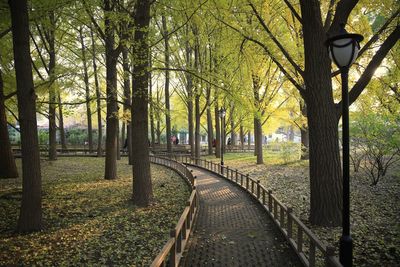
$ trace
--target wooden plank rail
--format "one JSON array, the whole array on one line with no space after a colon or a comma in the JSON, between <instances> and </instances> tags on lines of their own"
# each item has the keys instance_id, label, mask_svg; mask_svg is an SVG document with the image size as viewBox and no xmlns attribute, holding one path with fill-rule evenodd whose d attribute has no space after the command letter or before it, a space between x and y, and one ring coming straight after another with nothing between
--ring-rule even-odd
<instances>
[{"instance_id":1,"label":"wooden plank rail","mask_svg":"<svg viewBox=\"0 0 400 267\"><path fill-rule=\"evenodd\" d=\"M150 155L150 162L168 167L178 172L182 176L192 189L191 194L186 204L186 206L177 223L174 229L171 230L170 237L159 253L153 261L151 265L152 267L165 266L178 266L192 229L199 205L197 192L195 186L195 178L190 170L186 166L176 160L179 159L182 163L188 160L179 156L174 159L170 157L161 157Z\"/></svg>"},{"instance_id":2,"label":"wooden plank rail","mask_svg":"<svg viewBox=\"0 0 400 267\"><path fill-rule=\"evenodd\" d=\"M281 231L297 254L304 265L312 267L316 266L316 260L317 250L323 255L325 266L334 267L338 267L342 266L339 261L337 256L335 256L335 250L333 246L328 246L319 239L298 217L294 215L292 207L287 207L280 201L276 198L272 191L259 184L261 181L250 178L248 174L244 174L236 170L206 160L193 158L188 155L183 155L181 161L186 164L201 167L217 174L236 184L246 191L260 203Z\"/></svg>"}]
</instances>

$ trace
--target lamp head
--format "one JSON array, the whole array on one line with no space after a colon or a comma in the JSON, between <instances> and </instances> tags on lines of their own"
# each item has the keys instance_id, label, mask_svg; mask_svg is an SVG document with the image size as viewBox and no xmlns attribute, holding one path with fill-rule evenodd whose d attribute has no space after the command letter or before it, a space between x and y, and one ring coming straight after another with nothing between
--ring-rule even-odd
<instances>
[{"instance_id":1,"label":"lamp head","mask_svg":"<svg viewBox=\"0 0 400 267\"><path fill-rule=\"evenodd\" d=\"M343 68L348 67L354 62L358 55L360 48L360 43L363 39L363 35L357 34L347 33L344 27L344 24L340 24L341 30L340 28L339 34L332 37L326 40L325 44L328 48L329 56L339 68Z\"/></svg>"}]
</instances>

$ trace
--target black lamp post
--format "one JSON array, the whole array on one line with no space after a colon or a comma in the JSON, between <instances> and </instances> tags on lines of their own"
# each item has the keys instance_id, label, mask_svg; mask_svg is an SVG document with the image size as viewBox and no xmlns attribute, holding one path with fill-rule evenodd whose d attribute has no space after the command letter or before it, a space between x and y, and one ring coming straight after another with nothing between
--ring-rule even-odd
<instances>
[{"instance_id":1,"label":"black lamp post","mask_svg":"<svg viewBox=\"0 0 400 267\"><path fill-rule=\"evenodd\" d=\"M346 267L352 266L352 255L353 245L350 233L350 185L349 162L349 116L348 77L349 69L351 65L355 60L357 58L360 47L359 42L363 41L363 36L358 34L349 34L345 29L342 23L339 34L328 39L325 43L328 47L329 55L340 70L342 82L342 139L343 153L342 158L343 170L343 198L342 231L342 236L340 240L340 245L339 258L342 265Z\"/></svg>"},{"instance_id":2,"label":"black lamp post","mask_svg":"<svg viewBox=\"0 0 400 267\"><path fill-rule=\"evenodd\" d=\"M224 163L223 158L223 154L224 136L224 127L225 129L224 122L224 118L226 114L226 110L223 108L222 107L219 111L219 116L221 119L221 130L220 139L221 163L221 174L223 174L223 167Z\"/></svg>"}]
</instances>

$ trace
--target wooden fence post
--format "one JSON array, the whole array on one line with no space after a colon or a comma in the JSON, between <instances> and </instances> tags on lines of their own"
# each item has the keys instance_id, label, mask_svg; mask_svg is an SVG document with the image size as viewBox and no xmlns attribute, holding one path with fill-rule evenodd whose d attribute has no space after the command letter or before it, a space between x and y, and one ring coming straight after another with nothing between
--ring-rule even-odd
<instances>
[{"instance_id":1,"label":"wooden fence post","mask_svg":"<svg viewBox=\"0 0 400 267\"><path fill-rule=\"evenodd\" d=\"M238 169L236 169L236 173L235 176L236 174L235 180L237 184L238 182Z\"/></svg>"},{"instance_id":2,"label":"wooden fence post","mask_svg":"<svg viewBox=\"0 0 400 267\"><path fill-rule=\"evenodd\" d=\"M176 261L176 229L172 229L170 232L170 237L174 239L174 241L172 247L170 251L169 260L169 265L174 267L177 266Z\"/></svg>"},{"instance_id":3,"label":"wooden fence post","mask_svg":"<svg viewBox=\"0 0 400 267\"><path fill-rule=\"evenodd\" d=\"M293 210L292 207L287 207L287 229L288 237L291 238L292 238L292 219L291 214Z\"/></svg>"},{"instance_id":4,"label":"wooden fence post","mask_svg":"<svg viewBox=\"0 0 400 267\"><path fill-rule=\"evenodd\" d=\"M326 249L325 262L325 266L331 266L330 260L329 258L334 256L335 254L335 248L331 246L328 246Z\"/></svg>"},{"instance_id":5,"label":"wooden fence post","mask_svg":"<svg viewBox=\"0 0 400 267\"><path fill-rule=\"evenodd\" d=\"M268 190L268 205L269 211L272 215L272 190Z\"/></svg>"}]
</instances>

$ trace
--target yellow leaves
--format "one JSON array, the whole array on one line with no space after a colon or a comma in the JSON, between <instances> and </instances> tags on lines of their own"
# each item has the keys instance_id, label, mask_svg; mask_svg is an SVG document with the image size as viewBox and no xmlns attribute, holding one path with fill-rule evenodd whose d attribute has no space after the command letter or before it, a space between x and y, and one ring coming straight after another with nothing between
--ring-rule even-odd
<instances>
[{"instance_id":1,"label":"yellow leaves","mask_svg":"<svg viewBox=\"0 0 400 267\"><path fill-rule=\"evenodd\" d=\"M0 222L0 265L67 265L71 266L94 265L148 265L152 259L167 239L170 226L179 218L189 194L187 186L183 180L174 173L159 166L152 166L152 172L155 202L151 207L139 209L132 205L130 201L132 192L132 169L127 163L126 158L118 162L119 179L111 181L103 180L104 158L60 158L55 162L42 162L43 189L44 193L43 201L45 229L41 232L27 235L14 235L10 232L15 228L19 201L1 197L11 190L17 190L20 180L15 180L4 189L3 184L8 181L0 181L0 207L8 205L7 214L16 213L10 218L2 218Z\"/></svg>"}]
</instances>

